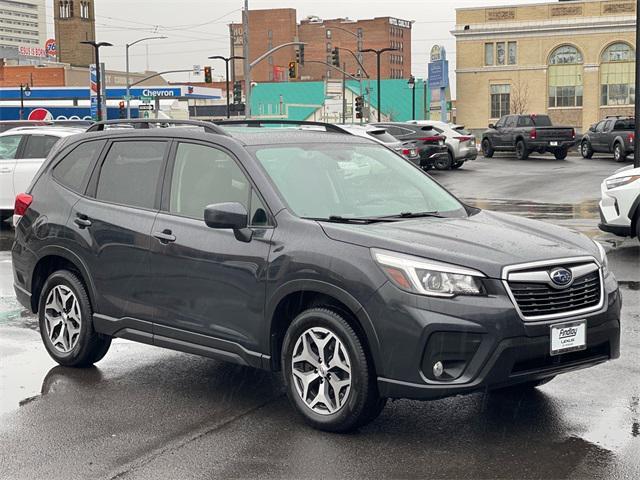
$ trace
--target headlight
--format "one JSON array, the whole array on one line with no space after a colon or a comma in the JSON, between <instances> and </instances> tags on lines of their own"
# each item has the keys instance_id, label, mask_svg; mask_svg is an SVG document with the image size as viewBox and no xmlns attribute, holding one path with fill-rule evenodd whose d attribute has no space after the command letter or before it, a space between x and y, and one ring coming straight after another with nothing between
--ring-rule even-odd
<instances>
[{"instance_id":1,"label":"headlight","mask_svg":"<svg viewBox=\"0 0 640 480\"><path fill-rule=\"evenodd\" d=\"M372 249L372 254L375 261L382 269L390 280L397 286L403 290L417 294L441 297L452 297L456 295L484 295L485 291L480 278L486 276L478 271L444 263L436 262L421 258L383 250Z\"/></svg>"},{"instance_id":2,"label":"headlight","mask_svg":"<svg viewBox=\"0 0 640 480\"><path fill-rule=\"evenodd\" d=\"M600 256L600 262L603 269L603 274L607 274L609 266L606 252L603 246L598 242L594 240L592 240L594 243L598 248Z\"/></svg>"},{"instance_id":3,"label":"headlight","mask_svg":"<svg viewBox=\"0 0 640 480\"><path fill-rule=\"evenodd\" d=\"M611 189L626 185L640 179L640 175L634 175L632 176L628 176L611 179L606 181L607 189Z\"/></svg>"}]
</instances>

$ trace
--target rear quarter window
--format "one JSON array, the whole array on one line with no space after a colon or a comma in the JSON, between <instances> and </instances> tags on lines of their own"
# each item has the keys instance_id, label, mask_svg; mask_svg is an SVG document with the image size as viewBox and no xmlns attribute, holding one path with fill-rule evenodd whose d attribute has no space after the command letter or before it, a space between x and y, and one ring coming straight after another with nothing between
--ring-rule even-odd
<instances>
[{"instance_id":1,"label":"rear quarter window","mask_svg":"<svg viewBox=\"0 0 640 480\"><path fill-rule=\"evenodd\" d=\"M54 146L60 141L60 137L49 135L26 135L26 145L21 156L22 159L42 159L46 158Z\"/></svg>"},{"instance_id":2,"label":"rear quarter window","mask_svg":"<svg viewBox=\"0 0 640 480\"><path fill-rule=\"evenodd\" d=\"M54 166L52 173L53 177L61 184L70 189L80 193L84 193L84 187L90 175L93 162L100 153L106 141L91 141L80 144L76 147Z\"/></svg>"}]
</instances>

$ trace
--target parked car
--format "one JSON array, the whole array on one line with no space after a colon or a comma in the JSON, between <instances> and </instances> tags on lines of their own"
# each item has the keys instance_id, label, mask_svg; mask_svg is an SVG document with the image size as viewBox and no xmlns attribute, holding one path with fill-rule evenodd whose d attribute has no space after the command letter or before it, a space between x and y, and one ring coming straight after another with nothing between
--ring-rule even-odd
<instances>
[{"instance_id":1,"label":"parked car","mask_svg":"<svg viewBox=\"0 0 640 480\"><path fill-rule=\"evenodd\" d=\"M582 157L587 159L592 157L594 153L612 153L616 162L622 162L626 160L627 156L634 153L634 141L635 119L631 117L613 117L601 121L591 126L582 138L580 146Z\"/></svg>"},{"instance_id":2,"label":"parked car","mask_svg":"<svg viewBox=\"0 0 640 480\"><path fill-rule=\"evenodd\" d=\"M535 152L542 154L546 152L553 153L556 159L565 159L569 149L575 145L575 129L571 127L565 127L553 126L550 118L546 115L504 115L495 125L490 124L488 129L482 134L482 149L485 157L491 158L495 151L514 151L518 159L522 160L527 159L530 153Z\"/></svg>"},{"instance_id":3,"label":"parked car","mask_svg":"<svg viewBox=\"0 0 640 480\"><path fill-rule=\"evenodd\" d=\"M0 133L20 127L40 127L47 126L70 127L80 128L85 129L89 127L93 124L94 121L77 119L75 120L20 120L0 121Z\"/></svg>"},{"instance_id":4,"label":"parked car","mask_svg":"<svg viewBox=\"0 0 640 480\"><path fill-rule=\"evenodd\" d=\"M346 124L342 125L335 125L347 133L371 139L388 147L405 157L408 160L415 164L420 164L420 157L417 148L413 145L409 145L399 140L389 133L385 128L369 125L351 125Z\"/></svg>"},{"instance_id":5,"label":"parked car","mask_svg":"<svg viewBox=\"0 0 640 480\"><path fill-rule=\"evenodd\" d=\"M630 165L618 171L603 181L601 185L601 200L599 204L599 208L601 221L598 227L602 230L623 237L637 237L640 241L640 168L634 168Z\"/></svg>"},{"instance_id":6,"label":"parked car","mask_svg":"<svg viewBox=\"0 0 640 480\"><path fill-rule=\"evenodd\" d=\"M26 127L16 128L0 133L0 222L8 218L13 214L15 197L17 193L25 191L38 170L51 150L60 139L84 131L83 129L63 127L45 127Z\"/></svg>"},{"instance_id":7,"label":"parked car","mask_svg":"<svg viewBox=\"0 0 640 480\"><path fill-rule=\"evenodd\" d=\"M438 132L430 125L418 125L401 122L388 122L386 123L376 123L375 125L386 129L388 133L392 135L406 146L416 149L419 156L419 160L418 165L425 169L435 168L439 170L445 170L451 168L451 163L445 143L445 137Z\"/></svg>"},{"instance_id":8,"label":"parked car","mask_svg":"<svg viewBox=\"0 0 640 480\"><path fill-rule=\"evenodd\" d=\"M476 160L478 153L475 136L465 129L463 125L449 124L444 122L431 120L417 120L408 122L419 125L426 126L431 126L439 134L444 136L450 159L451 168L459 168L468 160Z\"/></svg>"},{"instance_id":9,"label":"parked car","mask_svg":"<svg viewBox=\"0 0 640 480\"><path fill-rule=\"evenodd\" d=\"M61 366L86 367L105 357L113 336L275 371L281 370L290 402L308 423L322 430L347 431L367 423L379 414L388 398L431 399L483 390L511 387L526 391L562 373L592 366L619 356L621 298L603 248L583 235L550 224L466 206L418 168L384 146L358 136L329 131L255 129L235 132L205 122L171 122L195 128L111 129L69 137L48 160L29 189L16 197L17 224L12 254L16 296L23 305L38 314L41 337L48 352ZM352 161L370 166L368 175L356 175L341 165Z\"/></svg>"}]
</instances>

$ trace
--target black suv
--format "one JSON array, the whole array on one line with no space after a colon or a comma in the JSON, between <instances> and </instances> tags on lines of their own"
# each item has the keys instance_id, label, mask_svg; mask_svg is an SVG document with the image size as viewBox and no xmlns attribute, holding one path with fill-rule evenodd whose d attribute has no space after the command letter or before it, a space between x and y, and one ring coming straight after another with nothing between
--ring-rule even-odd
<instances>
[{"instance_id":1,"label":"black suv","mask_svg":"<svg viewBox=\"0 0 640 480\"><path fill-rule=\"evenodd\" d=\"M530 388L548 381L558 374L618 358L621 298L602 247L581 235L559 227L466 206L417 167L373 140L334 132L221 127L192 121L187 128L112 129L69 137L46 162L27 191L16 198L16 238L12 251L16 295L22 304L38 314L41 335L48 353L61 365L81 367L97 363L106 353L114 336L274 371L281 370L290 400L307 422L320 429L348 431L376 418L388 398L431 399L479 390L509 387Z\"/></svg>"}]
</instances>

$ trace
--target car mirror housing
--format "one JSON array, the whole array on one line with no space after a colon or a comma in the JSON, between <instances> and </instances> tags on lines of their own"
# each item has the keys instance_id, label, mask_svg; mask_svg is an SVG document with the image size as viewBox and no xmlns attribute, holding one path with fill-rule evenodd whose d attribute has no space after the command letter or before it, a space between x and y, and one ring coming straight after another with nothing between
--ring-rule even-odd
<instances>
[{"instance_id":1,"label":"car mirror housing","mask_svg":"<svg viewBox=\"0 0 640 480\"><path fill-rule=\"evenodd\" d=\"M494 129L496 128L495 125L496 124L490 123L488 126L489 129Z\"/></svg>"},{"instance_id":2,"label":"car mirror housing","mask_svg":"<svg viewBox=\"0 0 640 480\"><path fill-rule=\"evenodd\" d=\"M205 207L204 214L204 221L207 226L214 229L232 229L237 239L241 241L247 242L251 240L252 232L248 227L248 213L245 207L241 204L237 202L228 202L209 205Z\"/></svg>"}]
</instances>

